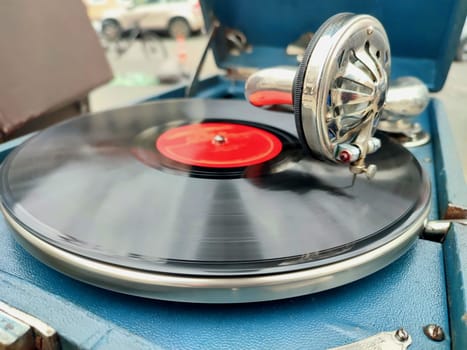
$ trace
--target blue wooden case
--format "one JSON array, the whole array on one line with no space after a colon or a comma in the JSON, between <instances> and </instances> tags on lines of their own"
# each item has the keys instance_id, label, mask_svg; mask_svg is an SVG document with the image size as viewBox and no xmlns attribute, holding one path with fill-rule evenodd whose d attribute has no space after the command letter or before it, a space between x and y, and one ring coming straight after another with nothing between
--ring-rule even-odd
<instances>
[{"instance_id":1,"label":"blue wooden case","mask_svg":"<svg viewBox=\"0 0 467 350\"><path fill-rule=\"evenodd\" d=\"M345 286L317 294L279 301L236 305L198 305L156 301L114 293L81 283L52 270L33 258L15 242L5 221L0 219L0 300L43 319L59 332L63 348L110 349L268 349L281 348L326 349L350 343L380 332L405 328L413 338L411 349L467 349L467 329L465 318L467 311L467 247L465 227L453 225L444 244L420 239L406 255L378 273ZM215 41L214 51L219 67L265 67L279 64L296 63L295 58L284 55L284 46L306 31L314 31L328 17L338 12L370 13L378 17L387 28L393 52L393 76L417 75L434 91L442 88L467 9L467 2L454 0L397 2L384 1L251 1L243 0L231 1L207 0L202 3L208 26L214 15L223 26L242 30L254 48L251 53L238 56L227 55L220 36ZM467 206L467 192L443 107L434 98L418 120L432 135L431 143L411 150L431 177L433 188L432 219L442 219L449 205ZM222 75L201 81L196 98L243 98L243 82L234 82ZM431 323L443 326L447 338L438 344L424 336L422 327ZM167 98L183 98L185 89L179 88L148 98L146 102ZM0 146L1 159L24 140L18 139Z\"/></svg>"}]
</instances>

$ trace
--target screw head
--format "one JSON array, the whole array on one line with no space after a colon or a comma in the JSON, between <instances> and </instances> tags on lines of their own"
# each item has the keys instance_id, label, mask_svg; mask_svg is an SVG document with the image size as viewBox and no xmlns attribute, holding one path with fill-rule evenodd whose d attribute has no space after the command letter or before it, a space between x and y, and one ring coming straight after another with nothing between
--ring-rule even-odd
<instances>
[{"instance_id":1,"label":"screw head","mask_svg":"<svg viewBox=\"0 0 467 350\"><path fill-rule=\"evenodd\" d=\"M344 150L339 153L339 160L345 163L351 162L350 161L352 157L349 151L345 150Z\"/></svg>"},{"instance_id":2,"label":"screw head","mask_svg":"<svg viewBox=\"0 0 467 350\"><path fill-rule=\"evenodd\" d=\"M439 342L445 339L445 334L443 329L441 326L434 324L430 324L423 327L424 334L430 339L434 341L438 341Z\"/></svg>"},{"instance_id":3,"label":"screw head","mask_svg":"<svg viewBox=\"0 0 467 350\"><path fill-rule=\"evenodd\" d=\"M369 35L373 34L374 30L373 27L368 27L367 30L367 34Z\"/></svg>"},{"instance_id":4,"label":"screw head","mask_svg":"<svg viewBox=\"0 0 467 350\"><path fill-rule=\"evenodd\" d=\"M398 341L402 342L406 342L409 338L409 334L408 333L405 329L401 328L399 328L395 333L395 337Z\"/></svg>"}]
</instances>

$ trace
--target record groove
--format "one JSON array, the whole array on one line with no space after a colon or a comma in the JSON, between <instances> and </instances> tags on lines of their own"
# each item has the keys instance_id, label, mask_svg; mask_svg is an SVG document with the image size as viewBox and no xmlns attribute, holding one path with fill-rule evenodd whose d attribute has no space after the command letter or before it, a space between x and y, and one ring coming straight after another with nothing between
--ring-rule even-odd
<instances>
[{"instance_id":1,"label":"record groove","mask_svg":"<svg viewBox=\"0 0 467 350\"><path fill-rule=\"evenodd\" d=\"M358 177L354 185L346 167L338 167L315 160L301 150L293 123L287 114L261 111L241 101L184 99L157 102L77 118L48 129L28 141L12 153L4 163L1 173L2 208L12 220L33 236L54 247L83 258L132 270L184 276L256 276L318 268L362 256L397 239L415 222L420 222L426 214L430 198L429 183L418 163L408 151L381 135L384 147L369 159L379 169L374 180ZM159 154L155 145L158 135L172 128L205 122L234 123L262 128L280 138L283 148L277 156L263 163L243 167L222 169L192 166L167 159ZM416 230L410 234L416 238Z\"/></svg>"}]
</instances>

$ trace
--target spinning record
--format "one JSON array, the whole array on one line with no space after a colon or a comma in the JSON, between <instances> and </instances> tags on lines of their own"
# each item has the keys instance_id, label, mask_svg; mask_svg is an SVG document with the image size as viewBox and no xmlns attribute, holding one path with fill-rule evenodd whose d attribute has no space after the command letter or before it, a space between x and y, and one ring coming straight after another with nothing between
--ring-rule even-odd
<instances>
[{"instance_id":1,"label":"spinning record","mask_svg":"<svg viewBox=\"0 0 467 350\"><path fill-rule=\"evenodd\" d=\"M80 117L49 128L26 142L12 153L3 164L1 175L2 209L21 243L38 258L55 268L84 281L127 293L164 299L203 302L239 302L274 299L314 292L353 281L384 267L404 253L415 239L427 215L430 197L429 184L418 163L408 151L380 135L383 141L382 149L368 158L379 167L376 176L371 180L359 175L354 182L347 168L317 161L302 151L293 122L288 115L259 110L242 101L185 99L151 103Z\"/></svg>"}]
</instances>

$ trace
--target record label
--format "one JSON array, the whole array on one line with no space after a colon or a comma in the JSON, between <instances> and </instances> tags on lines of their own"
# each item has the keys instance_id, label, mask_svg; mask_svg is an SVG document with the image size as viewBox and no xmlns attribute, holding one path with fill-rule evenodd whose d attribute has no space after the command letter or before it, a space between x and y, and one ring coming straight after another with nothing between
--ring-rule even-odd
<instances>
[{"instance_id":1,"label":"record label","mask_svg":"<svg viewBox=\"0 0 467 350\"><path fill-rule=\"evenodd\" d=\"M156 147L160 153L170 159L187 165L214 168L230 168L250 166L268 161L279 155L282 149L282 143L279 138L267 131L247 125L231 123L211 123L192 124L171 129L163 133L156 141Z\"/></svg>"}]
</instances>

